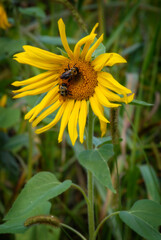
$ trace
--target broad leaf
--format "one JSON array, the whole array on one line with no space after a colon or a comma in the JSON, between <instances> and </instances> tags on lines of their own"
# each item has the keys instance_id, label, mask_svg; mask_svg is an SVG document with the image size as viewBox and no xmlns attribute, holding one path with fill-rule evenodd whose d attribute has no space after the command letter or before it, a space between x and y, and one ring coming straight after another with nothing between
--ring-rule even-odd
<instances>
[{"instance_id":1,"label":"broad leaf","mask_svg":"<svg viewBox=\"0 0 161 240\"><path fill-rule=\"evenodd\" d=\"M153 201L149 200L139 200L141 201L137 201L129 211L121 211L119 215L123 222L124 222L132 229L137 233L147 240L161 240L161 235L158 230L158 228L161 224L161 205Z\"/></svg>"},{"instance_id":2,"label":"broad leaf","mask_svg":"<svg viewBox=\"0 0 161 240\"><path fill-rule=\"evenodd\" d=\"M111 191L115 192L115 191L112 185L109 167L108 168L107 162L113 155L114 154L113 149L113 145L111 144L107 144L102 146L98 149L91 150L87 150L82 152L78 155L78 159L81 165L92 172L99 182L110 189Z\"/></svg>"},{"instance_id":3,"label":"broad leaf","mask_svg":"<svg viewBox=\"0 0 161 240\"><path fill-rule=\"evenodd\" d=\"M5 37L0 37L0 47L1 45L0 51L0 55L5 54L5 55L14 56L12 55L18 52L22 51L22 46L26 44L26 41L21 39L12 39Z\"/></svg>"},{"instance_id":4,"label":"broad leaf","mask_svg":"<svg viewBox=\"0 0 161 240\"><path fill-rule=\"evenodd\" d=\"M44 214L49 214L49 206L47 210L45 207L47 203L48 206L48 200L55 197L59 195L70 187L72 181L68 180L63 182L64 183L59 182L53 174L48 172L40 172L33 177L29 181L25 186L4 219L7 222L1 225L0 226L0 233L16 233L21 232L25 230L24 223L26 219L32 216Z\"/></svg>"},{"instance_id":5,"label":"broad leaf","mask_svg":"<svg viewBox=\"0 0 161 240\"><path fill-rule=\"evenodd\" d=\"M155 201L159 203L160 203L161 199L160 190L160 185L158 179L154 170L151 166L145 165L143 165L139 167L141 172L144 179L148 194L150 199Z\"/></svg>"},{"instance_id":6,"label":"broad leaf","mask_svg":"<svg viewBox=\"0 0 161 240\"><path fill-rule=\"evenodd\" d=\"M10 138L9 139L5 145L3 147L4 150L8 150L11 151L16 152L22 148L20 147L26 146L27 148L28 144L28 135L26 134L21 134Z\"/></svg>"},{"instance_id":7,"label":"broad leaf","mask_svg":"<svg viewBox=\"0 0 161 240\"><path fill-rule=\"evenodd\" d=\"M94 136L93 137L93 143L95 146L96 147L97 147L103 144L109 142L107 143L111 143L112 139L111 140L111 136L98 138Z\"/></svg>"},{"instance_id":8,"label":"broad leaf","mask_svg":"<svg viewBox=\"0 0 161 240\"><path fill-rule=\"evenodd\" d=\"M37 225L30 227L25 233L21 234L16 234L16 240L45 240L43 239L52 240L59 240L60 238L60 233L61 229L59 228L53 228L53 226L43 225Z\"/></svg>"},{"instance_id":9,"label":"broad leaf","mask_svg":"<svg viewBox=\"0 0 161 240\"><path fill-rule=\"evenodd\" d=\"M20 111L19 109L9 108L4 108L0 107L0 128L8 128L13 126L14 125L19 121L20 117Z\"/></svg>"}]
</instances>

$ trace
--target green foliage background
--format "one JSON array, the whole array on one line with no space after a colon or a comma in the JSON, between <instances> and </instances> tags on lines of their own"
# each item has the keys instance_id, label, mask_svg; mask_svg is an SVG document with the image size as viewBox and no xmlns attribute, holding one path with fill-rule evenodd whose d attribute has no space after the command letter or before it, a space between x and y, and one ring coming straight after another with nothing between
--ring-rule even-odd
<instances>
[{"instance_id":1,"label":"green foliage background","mask_svg":"<svg viewBox=\"0 0 161 240\"><path fill-rule=\"evenodd\" d=\"M104 169L104 165L97 169L95 184L95 201L96 221L97 225L104 216L120 209L124 210L119 216L129 223L130 208L135 209L136 205L132 206L137 200L150 199L157 203L161 202L160 187L161 165L160 141L161 123L160 99L161 73L160 69L161 61L160 49L161 45L161 14L160 1L145 0L141 1L79 0L68 1L64 0L50 1L4 0L3 4L7 12L12 27L5 31L0 28L0 97L7 95L6 106L0 106L0 219L4 218L26 182L35 174L42 171L48 171L54 174L61 183L59 187L65 190L69 187L70 183L69 179L86 189L86 175L84 167L90 167L90 160L87 164L83 155L85 147L77 142L73 149L66 133L62 143L58 144L57 140L59 125L44 134L36 135L30 125L24 120L24 116L31 107L38 101L38 97L27 97L16 100L12 99L14 87L10 86L13 81L25 79L40 73L39 69L20 64L12 59L13 54L22 51L22 45L27 44L42 48L59 54L62 47L58 32L57 22L61 16L66 25L68 40L72 48L81 37L85 36L84 25L86 25L89 32L96 22L99 22L98 34L104 33L104 43L107 52L117 52L127 59L128 63L108 69L120 83L125 85L135 93L136 99L133 104L121 106L119 112L119 133L120 141L117 147L118 162L116 167L113 156L109 156L108 163L111 174L112 184L107 185L106 176L103 180L99 174ZM50 213L82 232L88 233L85 201L76 189L72 188L58 197L51 200L52 206ZM55 240L78 239L80 238L62 228L54 229L49 226L40 225L31 228L23 234L1 235L1 239L15 240L40 239ZM100 230L98 240L127 240L134 239L139 240L143 239L121 222L119 218L112 217ZM110 130L109 124L106 138L100 139L99 119L95 119L95 137L93 141L96 148L95 153L99 155L98 145L102 148L107 145L111 145ZM44 211L49 212L49 201ZM142 203L138 206L141 210L146 202ZM94 160L89 151L88 159ZM46 118L41 125L51 120ZM106 114L109 118L109 109L106 109ZM47 194L46 200L51 199ZM150 219L146 215L147 223ZM78 19L78 13L82 20ZM42 210L45 207L42 202ZM117 194L113 193L115 188Z\"/></svg>"}]
</instances>

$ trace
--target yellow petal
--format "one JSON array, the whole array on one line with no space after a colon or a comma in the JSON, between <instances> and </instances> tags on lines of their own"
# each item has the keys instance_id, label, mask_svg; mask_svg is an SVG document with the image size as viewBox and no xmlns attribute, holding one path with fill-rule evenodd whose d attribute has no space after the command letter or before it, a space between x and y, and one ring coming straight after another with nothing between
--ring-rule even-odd
<instances>
[{"instance_id":1,"label":"yellow petal","mask_svg":"<svg viewBox=\"0 0 161 240\"><path fill-rule=\"evenodd\" d=\"M32 125L33 127L37 126L40 121L41 121L49 115L51 114L63 104L59 101L59 98L54 104L47 109L41 114L36 118L37 119L33 121Z\"/></svg>"},{"instance_id":2,"label":"yellow petal","mask_svg":"<svg viewBox=\"0 0 161 240\"><path fill-rule=\"evenodd\" d=\"M100 121L100 125L101 133L101 137L102 137L106 134L107 128L107 123L101 120ZM101 109L102 114L104 114L104 109L101 105L100 111Z\"/></svg>"},{"instance_id":3,"label":"yellow petal","mask_svg":"<svg viewBox=\"0 0 161 240\"><path fill-rule=\"evenodd\" d=\"M35 83L40 81L46 78L55 74L53 71L48 71L43 73L42 73L36 76L30 78L26 80L20 81L16 81L11 84L14 86L22 86Z\"/></svg>"},{"instance_id":4,"label":"yellow petal","mask_svg":"<svg viewBox=\"0 0 161 240\"><path fill-rule=\"evenodd\" d=\"M56 116L52 122L51 122L47 125L41 128L36 130L35 133L39 134L43 132L48 130L54 126L55 126L62 116L63 113L66 108L67 102L64 102L60 108L57 114L56 115Z\"/></svg>"},{"instance_id":5,"label":"yellow petal","mask_svg":"<svg viewBox=\"0 0 161 240\"><path fill-rule=\"evenodd\" d=\"M48 63L55 64L61 64L62 66L63 61L69 60L67 58L61 55L58 55L50 52L33 46L25 45L23 47L29 57L37 59L38 58L39 58Z\"/></svg>"},{"instance_id":6,"label":"yellow petal","mask_svg":"<svg viewBox=\"0 0 161 240\"><path fill-rule=\"evenodd\" d=\"M70 115L74 105L74 100L68 100L67 103L67 105L64 112L62 117L60 129L58 138L58 142L61 142L62 140L63 134L67 124L69 120Z\"/></svg>"},{"instance_id":7,"label":"yellow petal","mask_svg":"<svg viewBox=\"0 0 161 240\"><path fill-rule=\"evenodd\" d=\"M37 106L37 107L33 115L30 119L29 121L32 122L39 113L45 108L51 104L51 100L52 102L54 98L54 102L58 100L59 96L58 91L59 91L59 87L57 85L56 87L50 90L42 100Z\"/></svg>"},{"instance_id":8,"label":"yellow petal","mask_svg":"<svg viewBox=\"0 0 161 240\"><path fill-rule=\"evenodd\" d=\"M91 63L91 64L94 68L95 71L101 71L104 66L113 66L115 64L121 63L125 63L127 62L123 57L118 54L114 53L105 53L103 54L102 54L95 58Z\"/></svg>"},{"instance_id":9,"label":"yellow petal","mask_svg":"<svg viewBox=\"0 0 161 240\"><path fill-rule=\"evenodd\" d=\"M96 35L97 34L91 34L87 36L78 41L79 42L75 45L74 52L74 58L77 58L77 60L80 54L80 49L82 45L88 42L93 42Z\"/></svg>"},{"instance_id":10,"label":"yellow petal","mask_svg":"<svg viewBox=\"0 0 161 240\"><path fill-rule=\"evenodd\" d=\"M96 28L98 27L99 23L96 23L92 30L90 34L96 33L95 32Z\"/></svg>"},{"instance_id":11,"label":"yellow petal","mask_svg":"<svg viewBox=\"0 0 161 240\"><path fill-rule=\"evenodd\" d=\"M24 92L21 93L16 95L17 96L12 97L14 98L17 99L15 98L19 98L27 96L35 95L47 92L48 91L58 83L58 81L53 82L55 83L51 83L42 87L32 90Z\"/></svg>"},{"instance_id":12,"label":"yellow petal","mask_svg":"<svg viewBox=\"0 0 161 240\"><path fill-rule=\"evenodd\" d=\"M29 85L25 87L21 88L18 90L14 90L13 93L17 93L26 91L36 89L43 86L53 82L57 79L58 79L59 75L60 74L57 74L49 76L47 78L43 79L40 81Z\"/></svg>"},{"instance_id":13,"label":"yellow petal","mask_svg":"<svg viewBox=\"0 0 161 240\"><path fill-rule=\"evenodd\" d=\"M95 93L93 97L90 97L89 101L90 101L91 106L94 113L99 119L107 123L108 122L109 122L104 116L101 111L101 107L99 106L101 106L97 99L96 94L95 96Z\"/></svg>"},{"instance_id":14,"label":"yellow petal","mask_svg":"<svg viewBox=\"0 0 161 240\"><path fill-rule=\"evenodd\" d=\"M67 53L70 58L73 58L73 53L69 46L67 41L65 29L65 25L61 17L58 22L58 26L61 40L65 50L66 50Z\"/></svg>"},{"instance_id":15,"label":"yellow petal","mask_svg":"<svg viewBox=\"0 0 161 240\"><path fill-rule=\"evenodd\" d=\"M74 145L76 140L78 136L77 127L77 123L79 111L80 107L81 101L76 101L71 114L69 119L68 126L68 130L69 134L72 144L73 145Z\"/></svg>"},{"instance_id":16,"label":"yellow petal","mask_svg":"<svg viewBox=\"0 0 161 240\"><path fill-rule=\"evenodd\" d=\"M114 108L120 106L120 104L110 103L105 96L101 90L101 87L100 89L98 85L95 89L95 92L99 102L104 106L110 108Z\"/></svg>"},{"instance_id":17,"label":"yellow petal","mask_svg":"<svg viewBox=\"0 0 161 240\"><path fill-rule=\"evenodd\" d=\"M0 107L5 107L5 106L7 102L7 95L5 94L1 97L0 102Z\"/></svg>"},{"instance_id":18,"label":"yellow petal","mask_svg":"<svg viewBox=\"0 0 161 240\"><path fill-rule=\"evenodd\" d=\"M93 45L89 50L86 55L85 59L86 61L90 61L92 54L97 48L103 40L103 33L100 37Z\"/></svg>"},{"instance_id":19,"label":"yellow petal","mask_svg":"<svg viewBox=\"0 0 161 240\"><path fill-rule=\"evenodd\" d=\"M134 94L128 95L130 96L122 97L121 97L118 95L105 88L100 84L98 83L99 88L100 88L103 93L107 98L109 101L118 102L123 102L128 103L132 101L134 97Z\"/></svg>"},{"instance_id":20,"label":"yellow petal","mask_svg":"<svg viewBox=\"0 0 161 240\"><path fill-rule=\"evenodd\" d=\"M81 103L79 115L79 134L80 142L83 143L84 129L85 129L87 114L87 104L86 100L82 100Z\"/></svg>"},{"instance_id":21,"label":"yellow petal","mask_svg":"<svg viewBox=\"0 0 161 240\"><path fill-rule=\"evenodd\" d=\"M5 29L6 29L12 25L8 22L8 21L6 12L2 4L0 4L0 28Z\"/></svg>"},{"instance_id":22,"label":"yellow petal","mask_svg":"<svg viewBox=\"0 0 161 240\"><path fill-rule=\"evenodd\" d=\"M81 53L81 58L85 58L86 55L91 44L93 43L94 39L89 40L91 41L86 42ZM97 28L99 24L97 23L96 23L92 30L90 34L94 34L96 29Z\"/></svg>"},{"instance_id":23,"label":"yellow petal","mask_svg":"<svg viewBox=\"0 0 161 240\"><path fill-rule=\"evenodd\" d=\"M57 70L58 72L61 67L62 66L57 64L45 62L46 61L41 58L34 58L30 56L25 52L21 52L23 53L19 53L14 55L14 59L18 62L24 64L28 64L35 67L46 70L56 71Z\"/></svg>"},{"instance_id":24,"label":"yellow petal","mask_svg":"<svg viewBox=\"0 0 161 240\"><path fill-rule=\"evenodd\" d=\"M132 93L131 90L123 86L115 80L111 74L106 72L98 72L98 78L97 78L99 83L105 87L111 90L116 92L116 93L125 95L126 94Z\"/></svg>"}]
</instances>

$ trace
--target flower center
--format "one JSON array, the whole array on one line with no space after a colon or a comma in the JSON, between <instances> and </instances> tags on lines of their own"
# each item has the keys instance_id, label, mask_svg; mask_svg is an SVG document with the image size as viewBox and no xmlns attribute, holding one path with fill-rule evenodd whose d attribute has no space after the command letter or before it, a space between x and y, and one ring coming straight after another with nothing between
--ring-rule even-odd
<instances>
[{"instance_id":1,"label":"flower center","mask_svg":"<svg viewBox=\"0 0 161 240\"><path fill-rule=\"evenodd\" d=\"M60 92L59 90L60 96L60 98L63 98L63 100L67 98L78 100L87 100L94 94L95 88L97 85L97 74L89 62L86 62L82 60L78 59L79 60L70 60L66 63L64 65L60 73L60 80L59 84Z\"/></svg>"}]
</instances>

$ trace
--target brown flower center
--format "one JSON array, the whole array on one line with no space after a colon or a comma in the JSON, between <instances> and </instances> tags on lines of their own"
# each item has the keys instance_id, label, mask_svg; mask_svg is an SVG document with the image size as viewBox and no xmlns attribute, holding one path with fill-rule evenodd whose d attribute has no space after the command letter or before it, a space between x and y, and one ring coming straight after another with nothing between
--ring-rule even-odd
<instances>
[{"instance_id":1,"label":"brown flower center","mask_svg":"<svg viewBox=\"0 0 161 240\"><path fill-rule=\"evenodd\" d=\"M94 94L95 88L97 85L97 74L94 70L90 63L79 59L77 60L70 60L66 63L64 65L60 73L60 79L59 86L60 84L60 89L59 94L60 92L60 98L64 100L67 98L78 100L83 100L83 99L87 100Z\"/></svg>"}]
</instances>

